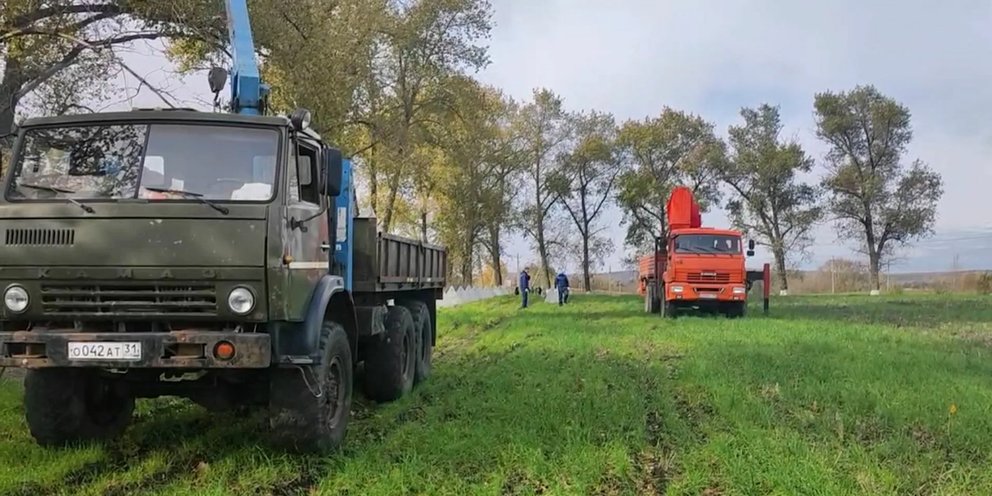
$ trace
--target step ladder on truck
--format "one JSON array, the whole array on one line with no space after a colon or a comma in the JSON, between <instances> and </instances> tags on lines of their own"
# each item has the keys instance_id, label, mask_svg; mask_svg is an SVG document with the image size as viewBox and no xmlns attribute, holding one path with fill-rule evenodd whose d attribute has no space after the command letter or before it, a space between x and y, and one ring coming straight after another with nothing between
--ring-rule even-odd
<instances>
[{"instance_id":1,"label":"step ladder on truck","mask_svg":"<svg viewBox=\"0 0 992 496\"><path fill-rule=\"evenodd\" d=\"M748 295L755 281L761 281L763 289L763 312L768 313L770 278L770 264L764 264L762 270L746 270L744 257L754 256L754 240L749 240L746 252L743 248L743 235L740 231L702 227L699 207L690 188L680 186L673 189L666 206L668 228L664 237L655 236L653 253L640 257L638 266L640 294L644 297L645 311L672 317L689 310L698 310L725 314L729 317L741 317L746 314Z\"/></svg>"},{"instance_id":2,"label":"step ladder on truck","mask_svg":"<svg viewBox=\"0 0 992 496\"><path fill-rule=\"evenodd\" d=\"M375 218L358 218L351 162L309 127L310 113L300 108L287 117L267 115L268 88L259 77L246 0L226 0L233 70L212 69L208 82L215 95L230 83L231 100L229 112L159 109L27 119L20 128L0 198L0 226L6 241L0 248L0 366L25 368L25 416L32 435L42 446L108 439L122 435L132 416L135 398L172 395L189 398L211 410L249 407L267 410L273 438L291 449L326 452L345 440L358 364L364 363L364 394L375 401L395 400L429 377L436 334L436 300L441 299L448 267L445 248L378 232Z\"/></svg>"}]
</instances>

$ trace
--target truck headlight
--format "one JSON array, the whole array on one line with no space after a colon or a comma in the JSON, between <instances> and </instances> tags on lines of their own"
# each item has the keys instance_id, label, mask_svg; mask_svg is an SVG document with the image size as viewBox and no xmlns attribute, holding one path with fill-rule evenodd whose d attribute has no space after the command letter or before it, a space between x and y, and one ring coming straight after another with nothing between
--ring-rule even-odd
<instances>
[{"instance_id":1,"label":"truck headlight","mask_svg":"<svg viewBox=\"0 0 992 496\"><path fill-rule=\"evenodd\" d=\"M682 286L674 285L676 286L672 286L671 289L673 293L682 293L683 291L683 286Z\"/></svg>"},{"instance_id":2,"label":"truck headlight","mask_svg":"<svg viewBox=\"0 0 992 496\"><path fill-rule=\"evenodd\" d=\"M5 290L4 295L4 303L7 309L15 313L21 313L27 309L29 302L29 297L27 292L23 287L16 285L12 285Z\"/></svg>"},{"instance_id":3,"label":"truck headlight","mask_svg":"<svg viewBox=\"0 0 992 496\"><path fill-rule=\"evenodd\" d=\"M228 308L234 313L240 315L245 315L249 313L254 309L255 303L255 297L251 290L245 287L237 287L232 289L228 297Z\"/></svg>"},{"instance_id":4,"label":"truck headlight","mask_svg":"<svg viewBox=\"0 0 992 496\"><path fill-rule=\"evenodd\" d=\"M746 288L744 287L733 287L733 294L745 294L746 292Z\"/></svg>"}]
</instances>

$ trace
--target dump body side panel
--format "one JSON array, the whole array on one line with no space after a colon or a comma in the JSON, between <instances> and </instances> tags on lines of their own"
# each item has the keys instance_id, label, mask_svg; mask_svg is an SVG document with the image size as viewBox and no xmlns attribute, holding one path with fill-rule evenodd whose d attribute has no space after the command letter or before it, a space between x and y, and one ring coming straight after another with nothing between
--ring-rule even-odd
<instances>
[{"instance_id":1,"label":"dump body side panel","mask_svg":"<svg viewBox=\"0 0 992 496\"><path fill-rule=\"evenodd\" d=\"M353 286L356 293L377 293L433 290L438 298L445 284L447 256L444 248L403 237L377 232L375 218L355 218L353 231L354 255Z\"/></svg>"},{"instance_id":2,"label":"dump body side panel","mask_svg":"<svg viewBox=\"0 0 992 496\"><path fill-rule=\"evenodd\" d=\"M664 270L665 262L664 255L661 251L656 253L643 256L639 258L638 263L639 294L643 296L645 294L647 283L656 278L656 268L660 259L662 271Z\"/></svg>"}]
</instances>

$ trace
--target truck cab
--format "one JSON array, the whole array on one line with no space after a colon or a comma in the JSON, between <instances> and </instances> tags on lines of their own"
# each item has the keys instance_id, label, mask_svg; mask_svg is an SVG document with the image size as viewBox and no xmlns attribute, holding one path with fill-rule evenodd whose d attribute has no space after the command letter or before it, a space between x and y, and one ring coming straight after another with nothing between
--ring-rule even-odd
<instances>
[{"instance_id":1,"label":"truck cab","mask_svg":"<svg viewBox=\"0 0 992 496\"><path fill-rule=\"evenodd\" d=\"M135 398L174 395L188 397L209 408L268 405L273 430L300 448L334 448L342 442L351 402L353 371L361 359L372 377L366 393L378 401L395 399L427 375L434 328L434 301L443 288L444 249L419 245L401 266L381 264L374 233L359 247L352 238L355 202L348 161L307 127L305 113L288 118L174 110L150 110L30 119L21 126L0 196L0 292L0 366L26 367L25 406L29 428L43 445L117 436L128 425ZM361 274L364 292L353 292L354 249L369 268ZM388 285L380 270L403 271L414 265L420 273L385 274L404 283ZM422 264L427 251L434 264ZM402 248L414 243L392 240Z\"/></svg>"},{"instance_id":2,"label":"truck cab","mask_svg":"<svg viewBox=\"0 0 992 496\"><path fill-rule=\"evenodd\" d=\"M732 316L743 315L747 296L745 260L741 233L737 231L699 227L673 230L668 240L667 259L663 275L665 304L669 313L673 313L684 307L692 307L717 311Z\"/></svg>"},{"instance_id":3,"label":"truck cab","mask_svg":"<svg viewBox=\"0 0 992 496\"><path fill-rule=\"evenodd\" d=\"M169 352L142 353L134 361L150 366L267 367L271 360L269 334L260 332L273 323L299 317L306 299L293 297L311 291L316 281L330 270L330 227L327 159L332 152L319 146L316 138L292 131L289 119L178 111L140 111L29 120L23 125L0 201L0 225L6 239L0 250L0 282L6 294L1 323L4 331L103 332L114 336L185 331L187 344L209 345L226 333L240 353L223 360L207 350L195 356ZM115 346L67 348L37 342L36 353L23 354L27 345L6 344L0 364L56 365L71 357L97 360L91 353L124 353Z\"/></svg>"}]
</instances>

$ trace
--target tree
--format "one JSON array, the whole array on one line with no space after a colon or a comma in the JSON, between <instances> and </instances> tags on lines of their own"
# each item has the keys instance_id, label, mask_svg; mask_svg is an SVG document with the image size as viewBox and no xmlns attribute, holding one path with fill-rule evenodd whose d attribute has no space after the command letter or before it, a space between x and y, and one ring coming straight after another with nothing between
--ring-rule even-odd
<instances>
[{"instance_id":1,"label":"tree","mask_svg":"<svg viewBox=\"0 0 992 496\"><path fill-rule=\"evenodd\" d=\"M670 192L677 184L691 187L702 211L720 199L717 174L725 159L725 144L715 136L712 125L700 117L665 107L659 117L636 121L627 121L621 127L619 137L622 155L627 167L618 180L617 200L624 212L627 229L626 243L638 250L653 250L653 236L666 237L668 228L665 209Z\"/></svg>"},{"instance_id":2,"label":"tree","mask_svg":"<svg viewBox=\"0 0 992 496\"><path fill-rule=\"evenodd\" d=\"M563 205L576 226L581 238L581 264L583 272L583 284L586 291L591 291L591 273L593 257L602 254L607 240L600 240L598 236L603 228L597 221L613 191L616 180L622 169L617 150L617 127L612 115L593 111L588 114L578 116L576 120L576 139L575 148L560 155L559 160L561 164L559 187Z\"/></svg>"},{"instance_id":3,"label":"tree","mask_svg":"<svg viewBox=\"0 0 992 496\"><path fill-rule=\"evenodd\" d=\"M784 142L779 137L782 127L778 108L766 104L755 109L745 108L740 111L745 124L729 128L730 157L720 176L737 194L727 205L732 220L735 226L755 236L757 242L771 248L782 290L788 290L787 259L804 253L812 242L812 229L822 217L823 209L818 204L819 193L816 188L798 181L797 174L811 172L814 162L797 142Z\"/></svg>"},{"instance_id":4,"label":"tree","mask_svg":"<svg viewBox=\"0 0 992 496\"><path fill-rule=\"evenodd\" d=\"M502 261L502 236L513 228L514 217L517 213L514 204L518 197L519 192L516 187L520 182L522 174L526 169L519 137L514 134L513 123L519 110L517 103L506 97L498 113L494 114L494 123L498 130L497 139L499 153L491 171L493 183L486 193L487 214L483 221L485 228L481 241L489 253L490 263L493 268L496 285L502 285L505 273Z\"/></svg>"},{"instance_id":5,"label":"tree","mask_svg":"<svg viewBox=\"0 0 992 496\"><path fill-rule=\"evenodd\" d=\"M835 257L828 260L818 268L823 280L820 282L829 285L829 292L863 291L866 287L866 281L869 272L868 268L863 261L851 260Z\"/></svg>"},{"instance_id":6,"label":"tree","mask_svg":"<svg viewBox=\"0 0 992 496\"><path fill-rule=\"evenodd\" d=\"M902 157L912 138L909 110L894 100L883 95L872 86L858 86L853 91L839 93L825 92L816 95L814 104L817 121L817 136L831 146L827 158L827 173L822 183L829 193L828 207L836 219L838 232L842 238L857 240L867 254L872 288L880 290L879 269L898 246L931 234L936 214L936 205L943 193L941 176L918 159L907 166L902 163Z\"/></svg>"},{"instance_id":7,"label":"tree","mask_svg":"<svg viewBox=\"0 0 992 496\"><path fill-rule=\"evenodd\" d=\"M470 78L460 76L446 85L453 91L455 105L447 117L438 120L432 133L444 137L438 142L440 161L433 171L437 182L436 217L442 240L451 248L451 258L458 261L462 283L471 284L476 258L476 247L482 243L482 237L489 222L506 223L507 219L502 188L502 183L515 160L511 142L508 138L507 128L514 104L497 90L482 86ZM489 262L499 275L496 279L501 284L501 265L496 249L496 257Z\"/></svg>"},{"instance_id":8,"label":"tree","mask_svg":"<svg viewBox=\"0 0 992 496\"><path fill-rule=\"evenodd\" d=\"M562 243L561 223L556 219L554 210L560 199L561 183L560 164L555 160L565 148L572 135L572 115L565 110L562 99L548 89L536 89L533 93L533 101L523 106L519 114L515 128L521 141L522 159L526 165L529 183L526 187L531 198L521 211L521 226L524 232L536 245L547 288L551 286L551 270L549 262L553 247Z\"/></svg>"},{"instance_id":9,"label":"tree","mask_svg":"<svg viewBox=\"0 0 992 496\"><path fill-rule=\"evenodd\" d=\"M20 104L25 97L82 62L93 62L97 56L109 56L120 62L112 53L115 48L125 47L136 41L192 36L200 22L204 20L202 8L207 0L181 0L177 2L163 2L152 0L61 0L46 2L27 0L6 0L0 8L0 56L3 72L0 82L0 136L10 133ZM92 77L91 85L98 85L107 75L98 71L88 71Z\"/></svg>"},{"instance_id":10,"label":"tree","mask_svg":"<svg viewBox=\"0 0 992 496\"><path fill-rule=\"evenodd\" d=\"M410 158L415 147L428 140L426 128L439 113L451 107L453 95L443 84L451 77L480 69L488 63L487 48L477 43L488 36L491 26L491 7L486 0L418 0L408 3L388 2L387 18L381 35L373 46L368 73L355 114L356 120L368 128L370 160L363 161L370 181L373 211L381 218L382 228L388 232L394 225L396 205L407 190L420 194L422 204L426 203L435 184L419 180L427 178ZM381 182L386 191L379 191Z\"/></svg>"}]
</instances>

